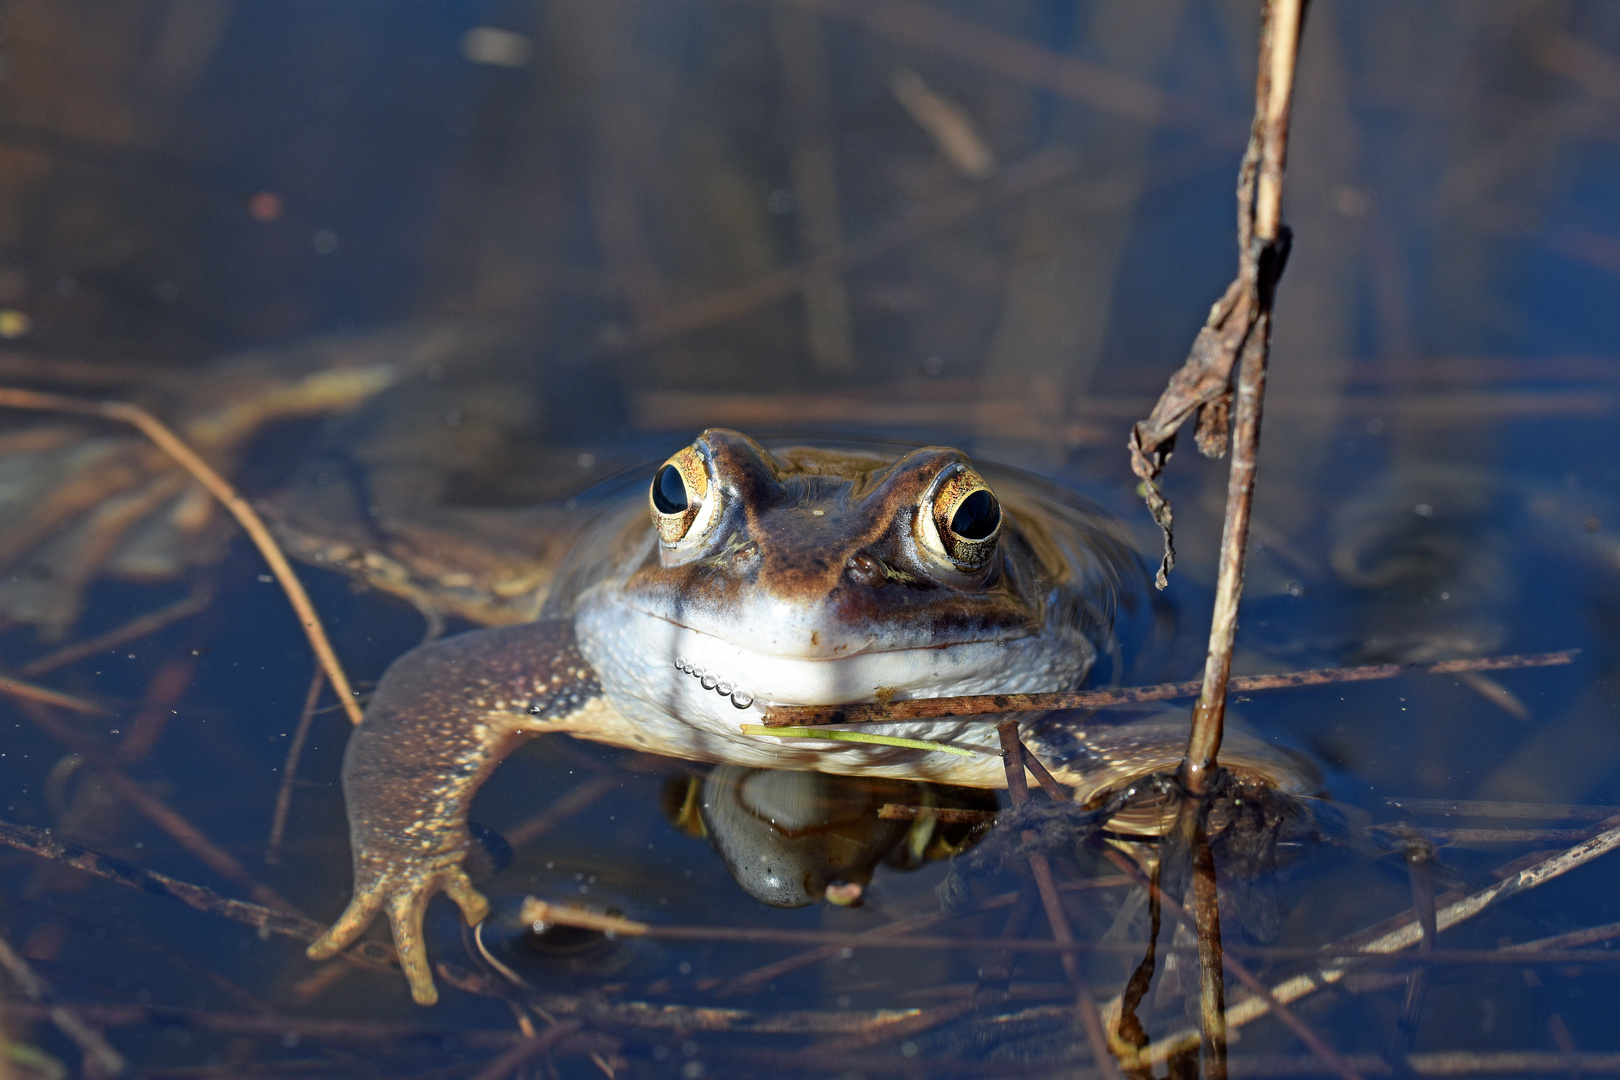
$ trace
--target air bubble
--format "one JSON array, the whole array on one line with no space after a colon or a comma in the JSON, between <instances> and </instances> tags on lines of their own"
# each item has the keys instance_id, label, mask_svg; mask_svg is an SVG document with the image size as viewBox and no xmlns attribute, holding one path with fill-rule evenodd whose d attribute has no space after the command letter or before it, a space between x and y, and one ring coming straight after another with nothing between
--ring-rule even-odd
<instances>
[{"instance_id":1,"label":"air bubble","mask_svg":"<svg viewBox=\"0 0 1620 1080\"><path fill-rule=\"evenodd\" d=\"M724 696L730 696L735 686L727 681L720 681L717 686L718 693Z\"/></svg>"},{"instance_id":2,"label":"air bubble","mask_svg":"<svg viewBox=\"0 0 1620 1080\"><path fill-rule=\"evenodd\" d=\"M701 678L701 683L704 689L709 690L715 689L718 683L718 677L711 673L705 673Z\"/></svg>"},{"instance_id":3,"label":"air bubble","mask_svg":"<svg viewBox=\"0 0 1620 1080\"><path fill-rule=\"evenodd\" d=\"M753 696L744 690L739 689L730 694L733 706L739 709L748 709L753 703Z\"/></svg>"},{"instance_id":4,"label":"air bubble","mask_svg":"<svg viewBox=\"0 0 1620 1080\"><path fill-rule=\"evenodd\" d=\"M684 657L677 656L674 660L674 666L679 669L685 670L687 663Z\"/></svg>"}]
</instances>

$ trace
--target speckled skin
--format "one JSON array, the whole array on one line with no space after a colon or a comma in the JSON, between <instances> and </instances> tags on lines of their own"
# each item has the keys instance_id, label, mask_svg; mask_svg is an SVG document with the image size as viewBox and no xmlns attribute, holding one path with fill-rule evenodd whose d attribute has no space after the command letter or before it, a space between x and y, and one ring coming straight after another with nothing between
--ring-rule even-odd
<instances>
[{"instance_id":1,"label":"speckled skin","mask_svg":"<svg viewBox=\"0 0 1620 1080\"><path fill-rule=\"evenodd\" d=\"M469 923L479 922L490 909L461 866L473 839L467 830L467 808L485 777L527 737L563 722L583 722L605 705L600 684L575 645L571 622L536 622L464 634L415 649L396 660L386 672L343 756L343 793L349 807L349 834L354 853L354 895L338 921L308 949L311 959L322 960L350 946L385 908L412 995L425 1006L438 1000L422 939L422 915L430 898L441 889L460 906Z\"/></svg>"},{"instance_id":2,"label":"speckled skin","mask_svg":"<svg viewBox=\"0 0 1620 1080\"><path fill-rule=\"evenodd\" d=\"M354 899L308 954L319 960L346 948L386 909L413 997L425 1005L437 999L420 930L426 902L441 889L476 923L489 909L460 866L471 843L465 816L474 793L500 760L525 738L549 730L687 759L995 787L1005 783L991 723L899 725L885 731L984 751L966 756L904 748L743 735L738 724L759 721L766 706L1068 689L1084 681L1108 626L1115 591L1143 575L1135 557L1098 514L1016 474L978 473L959 451L930 447L897 457L800 449L772 454L736 432L710 430L677 458L692 504L671 515L645 503L605 514L556 577L562 585L542 621L469 633L416 649L389 667L349 743L343 772L355 867ZM1055 726L1033 715L1020 717L1031 746L1082 799L1131 777L1161 769L1178 760L1185 730ZM955 498L990 483L1003 511L994 536L969 544L945 536ZM1222 762L1242 752L1230 741Z\"/></svg>"}]
</instances>

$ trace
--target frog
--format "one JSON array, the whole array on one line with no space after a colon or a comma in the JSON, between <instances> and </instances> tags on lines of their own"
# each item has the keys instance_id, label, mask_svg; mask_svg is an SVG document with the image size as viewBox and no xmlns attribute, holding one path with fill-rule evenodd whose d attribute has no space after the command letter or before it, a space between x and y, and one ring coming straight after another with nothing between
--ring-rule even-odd
<instances>
[{"instance_id":1,"label":"frog","mask_svg":"<svg viewBox=\"0 0 1620 1080\"><path fill-rule=\"evenodd\" d=\"M491 910L463 865L473 844L466 813L479 786L514 748L541 734L558 733L674 758L749 768L801 770L992 789L1007 784L995 723L981 717L885 724L884 733L934 744L938 749L750 734L770 707L1066 689L1083 684L1110 636L1115 613L1146 581L1142 562L1123 531L1100 508L1056 486L940 446L885 450L818 445L769 448L737 431L712 427L654 469L645 486L588 511L536 619L448 636L405 653L385 671L346 747L342 774L354 869L354 889L345 910L307 950L314 961L339 954L385 913L412 998L425 1006L438 1000L422 930L426 903L442 891L474 926ZM1052 724L1026 713L1017 719L1030 750L1081 802L1179 761L1185 736L1167 727L1146 738L1085 720ZM1287 789L1301 785L1265 743L1234 738L1222 760L1259 771Z\"/></svg>"}]
</instances>

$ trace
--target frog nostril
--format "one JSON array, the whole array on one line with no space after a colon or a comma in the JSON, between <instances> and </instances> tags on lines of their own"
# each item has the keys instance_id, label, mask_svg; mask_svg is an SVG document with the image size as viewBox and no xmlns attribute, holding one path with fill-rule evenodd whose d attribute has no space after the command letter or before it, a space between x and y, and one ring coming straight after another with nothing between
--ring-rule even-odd
<instances>
[{"instance_id":1,"label":"frog nostril","mask_svg":"<svg viewBox=\"0 0 1620 1080\"><path fill-rule=\"evenodd\" d=\"M850 576L859 584L870 587L879 587L887 581L886 567L881 560L862 551L850 557L845 565Z\"/></svg>"}]
</instances>

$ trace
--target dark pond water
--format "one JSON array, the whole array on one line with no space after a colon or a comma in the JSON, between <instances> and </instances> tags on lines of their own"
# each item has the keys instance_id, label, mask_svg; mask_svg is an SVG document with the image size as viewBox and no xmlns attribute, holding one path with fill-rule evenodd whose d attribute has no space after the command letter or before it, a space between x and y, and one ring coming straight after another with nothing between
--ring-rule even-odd
<instances>
[{"instance_id":1,"label":"dark pond water","mask_svg":"<svg viewBox=\"0 0 1620 1080\"><path fill-rule=\"evenodd\" d=\"M298 554L371 559L359 580L308 561L299 572L360 690L425 635L526 618L562 532L553 511L592 483L649 469L711 424L756 434L944 443L1080 490L1116 514L1150 560L1158 545L1122 449L1234 270L1232 185L1252 106L1254 3L681 2L236 4L221 0L13 5L0 47L0 382L147 404L267 507ZM1220 854L1227 946L1269 986L1316 969L1306 954L1403 915L1426 879L1445 907L1580 843L1620 810L1620 352L1620 8L1604 3L1316 2L1303 41L1285 210L1297 241L1280 293L1238 673L1580 649L1566 666L1256 692L1233 699L1239 724L1312 762L1326 796L1251 877L1231 843ZM978 869L967 907L941 910L951 829L927 853L894 830L858 906L770 907L748 894L683 810L707 767L552 737L528 743L479 793L480 884L498 909L481 951L442 898L427 919L444 999L419 1009L396 971L307 961L299 941L8 846L0 849L0 1078L97 1073L49 1011L64 1003L144 1076L1095 1076L1077 1001L1026 873ZM0 705L0 816L18 844L35 828L106 857L113 876L149 872L331 920L351 887L339 764L349 725L328 692L313 715L279 841L269 839L313 664L297 623L254 549L125 430L8 410L0 424L0 659L9 675L107 708L101 716L7 698ZM1370 963L1295 1003L1295 1014L1365 1075L1620 1071L1615 970L1620 865L1611 854L1519 891L1443 933L1415 992L1410 962ZM1128 685L1192 678L1201 669L1226 473L1185 449L1168 471L1182 559L1162 600L1120 616L1121 659L1098 674ZM1053 854L1086 985L1107 1017L1148 939L1145 897L1089 842ZM1152 1040L1176 1036L1196 1013L1196 971L1167 917L1154 980L1135 1011ZM514 914L527 894L704 933L644 939L557 930L527 941ZM1275 1018L1243 1016L1233 1075L1309 1075L1329 1069ZM825 795L852 822L827 843L881 852L872 805L898 797L854 783ZM1590 929L1541 956L1495 949ZM834 937L873 931L925 939L908 947ZM1184 703L1108 716L1186 716Z\"/></svg>"}]
</instances>

